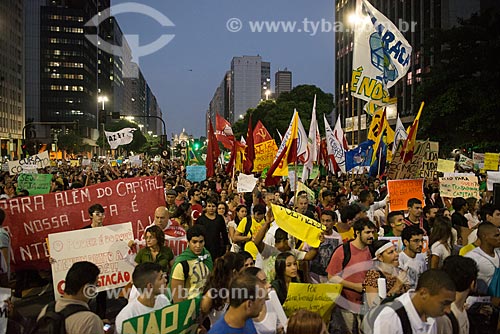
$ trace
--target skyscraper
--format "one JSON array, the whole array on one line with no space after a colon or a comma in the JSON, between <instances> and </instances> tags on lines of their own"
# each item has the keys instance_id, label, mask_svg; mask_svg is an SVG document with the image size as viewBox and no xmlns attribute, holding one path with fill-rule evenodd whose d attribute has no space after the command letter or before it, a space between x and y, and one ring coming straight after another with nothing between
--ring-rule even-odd
<instances>
[{"instance_id":1,"label":"skyscraper","mask_svg":"<svg viewBox=\"0 0 500 334\"><path fill-rule=\"evenodd\" d=\"M275 98L278 98L281 93L286 92L290 92L292 89L292 72L285 68L284 70L280 70L275 73Z\"/></svg>"}]
</instances>

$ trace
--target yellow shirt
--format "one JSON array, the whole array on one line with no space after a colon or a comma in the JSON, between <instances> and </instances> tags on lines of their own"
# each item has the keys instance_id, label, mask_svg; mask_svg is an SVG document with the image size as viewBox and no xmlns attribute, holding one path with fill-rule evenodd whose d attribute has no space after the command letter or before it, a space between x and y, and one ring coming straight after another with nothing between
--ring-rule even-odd
<instances>
[{"instance_id":1,"label":"yellow shirt","mask_svg":"<svg viewBox=\"0 0 500 334\"><path fill-rule=\"evenodd\" d=\"M188 294L187 299L191 299L196 297L201 294L207 278L210 271L204 262L198 261L198 259L195 259L187 261L189 268L189 279L185 283L184 287L187 291ZM172 274L172 278L177 280L186 281L183 270L182 264L178 263L175 267Z\"/></svg>"},{"instance_id":2,"label":"yellow shirt","mask_svg":"<svg viewBox=\"0 0 500 334\"><path fill-rule=\"evenodd\" d=\"M345 232L338 232L340 235L342 239L343 244L344 243L355 239L354 236L354 231L352 227L347 231ZM335 225L337 229L339 228Z\"/></svg>"},{"instance_id":3,"label":"yellow shirt","mask_svg":"<svg viewBox=\"0 0 500 334\"><path fill-rule=\"evenodd\" d=\"M258 250L256 246L253 241L248 241L245 245L244 250L248 252L252 255L253 259L255 260L258 253ZM252 216L252 224L250 230L249 235L255 236L259 230L261 228L264 221L260 222L257 222ZM243 236L244 234L247 221L247 216L240 221L240 222L236 230L237 231Z\"/></svg>"},{"instance_id":4,"label":"yellow shirt","mask_svg":"<svg viewBox=\"0 0 500 334\"><path fill-rule=\"evenodd\" d=\"M467 253L476 248L476 246L472 243L470 244L468 244L460 249L459 254L461 256L465 256Z\"/></svg>"}]
</instances>

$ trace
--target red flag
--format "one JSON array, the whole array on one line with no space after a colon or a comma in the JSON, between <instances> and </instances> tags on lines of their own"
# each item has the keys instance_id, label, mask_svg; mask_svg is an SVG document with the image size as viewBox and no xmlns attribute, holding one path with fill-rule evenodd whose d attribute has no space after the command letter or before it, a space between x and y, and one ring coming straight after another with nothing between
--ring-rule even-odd
<instances>
[{"instance_id":1,"label":"red flag","mask_svg":"<svg viewBox=\"0 0 500 334\"><path fill-rule=\"evenodd\" d=\"M253 163L255 159L255 154L254 143L252 125L252 116L250 115L248 123L246 142L246 147L245 151L246 159L243 164L243 169L245 174L251 174L253 169Z\"/></svg>"},{"instance_id":2,"label":"red flag","mask_svg":"<svg viewBox=\"0 0 500 334\"><path fill-rule=\"evenodd\" d=\"M233 133L230 123L225 119L217 113L216 114L216 136L218 141L220 141L225 148L231 150L233 147L233 143L235 139Z\"/></svg>"},{"instance_id":3,"label":"red flag","mask_svg":"<svg viewBox=\"0 0 500 334\"><path fill-rule=\"evenodd\" d=\"M207 153L207 157L205 162L207 170L207 178L215 175L214 168L214 164L216 163L217 159L220 154L220 148L219 150L217 139L213 129L211 119L209 119L209 131L207 135L208 140Z\"/></svg>"},{"instance_id":4,"label":"red flag","mask_svg":"<svg viewBox=\"0 0 500 334\"><path fill-rule=\"evenodd\" d=\"M234 165L236 171L242 171L243 167L244 159L245 145L243 144L239 141L235 140L234 142L233 140L233 146L231 152L231 156L229 161L226 167L226 174L228 174L232 176L233 172L233 167Z\"/></svg>"},{"instance_id":5,"label":"red flag","mask_svg":"<svg viewBox=\"0 0 500 334\"><path fill-rule=\"evenodd\" d=\"M253 131L253 137L254 145L257 144L270 140L273 140L269 133L260 120L259 120L256 125L256 126Z\"/></svg>"}]
</instances>

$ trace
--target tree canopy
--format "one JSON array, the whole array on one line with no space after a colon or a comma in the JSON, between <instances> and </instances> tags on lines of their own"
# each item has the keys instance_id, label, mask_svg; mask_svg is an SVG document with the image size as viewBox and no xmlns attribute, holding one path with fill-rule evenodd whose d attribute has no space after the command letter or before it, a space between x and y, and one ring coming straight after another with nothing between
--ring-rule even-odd
<instances>
[{"instance_id":1,"label":"tree canopy","mask_svg":"<svg viewBox=\"0 0 500 334\"><path fill-rule=\"evenodd\" d=\"M499 150L500 144L498 129L500 118L500 63L497 58L500 54L500 17L498 12L488 11L480 15L476 15L459 26L449 30L433 32L433 37L426 42L426 50L435 50L427 53L426 57L435 56L435 63L423 77L422 83L417 91L415 101L422 101L426 102L421 118L418 137L439 141L442 152L449 152L455 148L464 148L481 152L495 152Z\"/></svg>"},{"instance_id":2,"label":"tree canopy","mask_svg":"<svg viewBox=\"0 0 500 334\"><path fill-rule=\"evenodd\" d=\"M249 109L242 119L237 122L233 125L233 132L238 140L242 135L246 136L248 122L250 114L252 115L252 127L253 129L259 120L260 120L275 139L279 139L277 129L283 136L286 131L290 122L295 108L299 112L300 118L307 133L308 131L311 119L311 115L314 96L316 93L316 109L318 124L320 132L324 134L324 126L323 115L331 113L334 106L332 94L326 93L316 86L310 85L300 85L295 87L292 91L283 93L275 100L262 101L256 108Z\"/></svg>"}]
</instances>

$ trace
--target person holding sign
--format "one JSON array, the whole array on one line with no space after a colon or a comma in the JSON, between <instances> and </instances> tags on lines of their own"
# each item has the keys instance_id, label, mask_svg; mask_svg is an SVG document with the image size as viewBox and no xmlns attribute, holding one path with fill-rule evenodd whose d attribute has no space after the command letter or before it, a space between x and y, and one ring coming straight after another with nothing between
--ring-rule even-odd
<instances>
[{"instance_id":1,"label":"person holding sign","mask_svg":"<svg viewBox=\"0 0 500 334\"><path fill-rule=\"evenodd\" d=\"M282 305L285 301L287 296L289 284L292 282L299 282L298 273L298 266L296 257L292 253L288 252L278 254L276 258L275 265L276 278L272 281L271 285L275 290L278 296L280 302Z\"/></svg>"},{"instance_id":2,"label":"person holding sign","mask_svg":"<svg viewBox=\"0 0 500 334\"><path fill-rule=\"evenodd\" d=\"M130 301L119 313L116 318L115 324L117 333L122 333L122 326L123 322L129 319L158 310L170 305L170 302L164 294L166 286L166 274L162 270L161 266L156 263L146 262L136 266L132 275L132 280L134 285L138 290L140 294L138 297Z\"/></svg>"}]
</instances>

